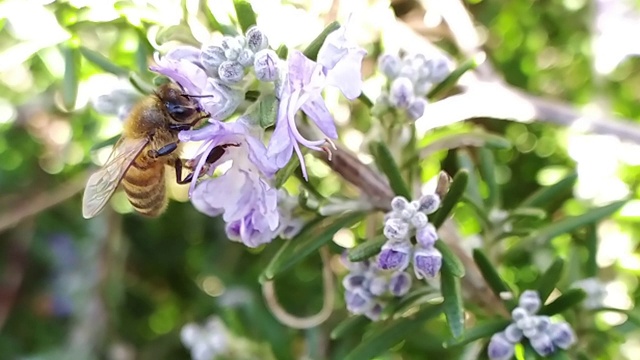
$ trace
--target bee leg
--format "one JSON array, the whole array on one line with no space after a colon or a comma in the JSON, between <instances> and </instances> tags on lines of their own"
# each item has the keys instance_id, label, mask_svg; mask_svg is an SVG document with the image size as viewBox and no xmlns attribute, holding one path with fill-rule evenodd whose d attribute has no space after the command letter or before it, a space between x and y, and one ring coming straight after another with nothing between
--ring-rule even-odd
<instances>
[{"instance_id":1,"label":"bee leg","mask_svg":"<svg viewBox=\"0 0 640 360\"><path fill-rule=\"evenodd\" d=\"M181 131L190 130L200 121L209 117L210 117L210 114L206 113L200 116L190 123L184 124L177 124L173 123L169 125L169 128L174 131Z\"/></svg>"},{"instance_id":2,"label":"bee leg","mask_svg":"<svg viewBox=\"0 0 640 360\"><path fill-rule=\"evenodd\" d=\"M168 155L175 151L178 146L178 142L173 142L175 143L171 143L164 146L159 149L155 150L154 149L148 150L147 154L149 157L154 159L159 157Z\"/></svg>"},{"instance_id":3,"label":"bee leg","mask_svg":"<svg viewBox=\"0 0 640 360\"><path fill-rule=\"evenodd\" d=\"M177 158L174 162L175 173L176 175L176 180L178 184L186 184L192 181L193 177L193 172L189 173L185 178L182 178L182 172L183 164L181 159Z\"/></svg>"}]
</instances>

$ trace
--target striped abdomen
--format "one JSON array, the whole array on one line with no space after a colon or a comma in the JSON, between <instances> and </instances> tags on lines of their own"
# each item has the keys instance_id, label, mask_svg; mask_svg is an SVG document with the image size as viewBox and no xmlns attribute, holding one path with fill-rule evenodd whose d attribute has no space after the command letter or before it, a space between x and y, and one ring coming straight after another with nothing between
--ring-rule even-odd
<instances>
[{"instance_id":1,"label":"striped abdomen","mask_svg":"<svg viewBox=\"0 0 640 360\"><path fill-rule=\"evenodd\" d=\"M122 181L122 185L129 200L136 211L143 215L151 217L155 217L161 214L167 208L167 200L165 184L164 167L164 162L160 160L153 160L148 158L143 150L141 154L134 160L125 175Z\"/></svg>"}]
</instances>

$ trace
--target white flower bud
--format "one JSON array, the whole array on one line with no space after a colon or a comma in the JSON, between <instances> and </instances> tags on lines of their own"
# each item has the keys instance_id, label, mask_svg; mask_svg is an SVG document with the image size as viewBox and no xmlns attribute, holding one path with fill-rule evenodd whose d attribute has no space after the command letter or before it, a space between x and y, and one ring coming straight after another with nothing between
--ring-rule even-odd
<instances>
[{"instance_id":1,"label":"white flower bud","mask_svg":"<svg viewBox=\"0 0 640 360\"><path fill-rule=\"evenodd\" d=\"M268 82L275 81L278 77L278 67L279 59L275 51L269 49L261 50L255 54L254 63L254 69L257 78L261 81Z\"/></svg>"},{"instance_id":2,"label":"white flower bud","mask_svg":"<svg viewBox=\"0 0 640 360\"><path fill-rule=\"evenodd\" d=\"M203 46L200 58L200 60L206 71L211 74L217 74L218 68L223 62L227 60L224 50L222 47L214 45L209 45L207 46Z\"/></svg>"},{"instance_id":3,"label":"white flower bud","mask_svg":"<svg viewBox=\"0 0 640 360\"><path fill-rule=\"evenodd\" d=\"M420 198L419 203L420 201L420 206L419 210L427 214L431 214L435 212L440 206L441 202L440 197L436 194L426 194Z\"/></svg>"},{"instance_id":4,"label":"white flower bud","mask_svg":"<svg viewBox=\"0 0 640 360\"><path fill-rule=\"evenodd\" d=\"M403 210L410 205L409 204L409 203L406 198L405 198L401 196L397 196L392 199L391 203L391 207L394 211L398 212Z\"/></svg>"},{"instance_id":5,"label":"white flower bud","mask_svg":"<svg viewBox=\"0 0 640 360\"><path fill-rule=\"evenodd\" d=\"M237 60L244 68L249 67L253 65L254 61L254 53L250 50L246 48L242 50L238 56Z\"/></svg>"},{"instance_id":6,"label":"white flower bud","mask_svg":"<svg viewBox=\"0 0 640 360\"><path fill-rule=\"evenodd\" d=\"M221 47L224 49L225 55L228 60L236 60L241 51L243 47L237 39L232 37L226 37L222 40Z\"/></svg>"},{"instance_id":7,"label":"white flower bud","mask_svg":"<svg viewBox=\"0 0 640 360\"><path fill-rule=\"evenodd\" d=\"M399 108L406 108L410 105L414 98L413 85L410 79L406 77L397 77L393 82L390 88L389 101L392 106Z\"/></svg>"},{"instance_id":8,"label":"white flower bud","mask_svg":"<svg viewBox=\"0 0 640 360\"><path fill-rule=\"evenodd\" d=\"M230 83L236 83L243 79L244 75L244 69L241 64L235 61L225 61L219 66L218 70L218 74L221 80Z\"/></svg>"},{"instance_id":9,"label":"white flower bud","mask_svg":"<svg viewBox=\"0 0 640 360\"><path fill-rule=\"evenodd\" d=\"M407 113L409 117L413 120L416 120L420 118L424 113L426 107L428 103L426 99L422 98L416 98L411 103L407 109Z\"/></svg>"},{"instance_id":10,"label":"white flower bud","mask_svg":"<svg viewBox=\"0 0 640 360\"><path fill-rule=\"evenodd\" d=\"M268 39L266 36L258 27L254 26L247 30L247 32L245 36L247 48L251 50L255 53L261 50L268 48L269 44Z\"/></svg>"},{"instance_id":11,"label":"white flower bud","mask_svg":"<svg viewBox=\"0 0 640 360\"><path fill-rule=\"evenodd\" d=\"M378 59L378 67L382 73L390 79L395 79L399 75L402 64L400 59L397 55L389 54L382 54Z\"/></svg>"}]
</instances>

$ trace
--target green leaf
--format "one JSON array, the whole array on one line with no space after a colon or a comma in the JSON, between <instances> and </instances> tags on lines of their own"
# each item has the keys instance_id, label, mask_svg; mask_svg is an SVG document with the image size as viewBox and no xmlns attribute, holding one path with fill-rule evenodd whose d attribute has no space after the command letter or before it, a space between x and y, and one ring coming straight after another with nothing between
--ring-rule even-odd
<instances>
[{"instance_id":1,"label":"green leaf","mask_svg":"<svg viewBox=\"0 0 640 360\"><path fill-rule=\"evenodd\" d=\"M501 293L512 293L512 291L502 280L497 271L483 252L479 249L473 249L473 258L481 274L497 298L501 299ZM513 299L504 301L510 311L517 306L516 301Z\"/></svg>"},{"instance_id":2,"label":"green leaf","mask_svg":"<svg viewBox=\"0 0 640 360\"><path fill-rule=\"evenodd\" d=\"M359 97L357 98L368 108L372 108L374 104L373 103L364 93L361 93Z\"/></svg>"},{"instance_id":3,"label":"green leaf","mask_svg":"<svg viewBox=\"0 0 640 360\"><path fill-rule=\"evenodd\" d=\"M486 148L481 148L478 150L479 156L479 169L482 177L488 188L488 196L486 200L486 208L492 208L499 205L499 198L500 194L495 175L496 172L495 159L491 151Z\"/></svg>"},{"instance_id":4,"label":"green leaf","mask_svg":"<svg viewBox=\"0 0 640 360\"><path fill-rule=\"evenodd\" d=\"M375 142L373 146L376 163L380 169L388 178L390 186L396 195L405 197L409 201L412 199L411 192L403 178L399 168L388 147L382 142Z\"/></svg>"},{"instance_id":5,"label":"green leaf","mask_svg":"<svg viewBox=\"0 0 640 360\"><path fill-rule=\"evenodd\" d=\"M561 278L563 273L564 264L564 260L558 257L550 266L540 278L537 284L536 288L539 295L543 304L551 293Z\"/></svg>"},{"instance_id":6,"label":"green leaf","mask_svg":"<svg viewBox=\"0 0 640 360\"><path fill-rule=\"evenodd\" d=\"M608 205L592 209L579 216L573 216L562 219L540 229L529 237L521 241L525 243L532 240L541 243L549 240L559 235L573 231L581 227L601 220L610 216L619 210L623 206L626 204L627 200L621 200Z\"/></svg>"},{"instance_id":7,"label":"green leaf","mask_svg":"<svg viewBox=\"0 0 640 360\"><path fill-rule=\"evenodd\" d=\"M256 25L256 16L254 11L251 5L248 1L242 0L234 0L234 6L239 24L241 28L243 33L246 33L249 28Z\"/></svg>"},{"instance_id":8,"label":"green leaf","mask_svg":"<svg viewBox=\"0 0 640 360\"><path fill-rule=\"evenodd\" d=\"M545 219L547 215L544 210L539 208L523 207L519 207L509 212L509 219L520 218L535 218L540 220Z\"/></svg>"},{"instance_id":9,"label":"green leaf","mask_svg":"<svg viewBox=\"0 0 640 360\"><path fill-rule=\"evenodd\" d=\"M442 201L440 209L430 216L430 221L437 229L442 225L453 209L455 205L459 202L463 195L467 186L469 178L468 177L469 174L467 170L460 170L455 175L450 185L449 190Z\"/></svg>"},{"instance_id":10,"label":"green leaf","mask_svg":"<svg viewBox=\"0 0 640 360\"><path fill-rule=\"evenodd\" d=\"M495 319L486 321L471 328L466 330L464 334L460 337L446 341L443 345L445 347L449 347L465 345L471 342L484 338L488 338L494 334L503 330L509 325L511 321L506 319Z\"/></svg>"},{"instance_id":11,"label":"green leaf","mask_svg":"<svg viewBox=\"0 0 640 360\"><path fill-rule=\"evenodd\" d=\"M479 54L469 59L468 59L461 64L446 77L443 81L438 84L428 93L427 98L432 99L441 94L455 85L461 76L468 71L474 69L479 65L484 62L486 56L482 54Z\"/></svg>"},{"instance_id":12,"label":"green leaf","mask_svg":"<svg viewBox=\"0 0 640 360\"><path fill-rule=\"evenodd\" d=\"M130 71L113 63L111 60L99 53L83 46L80 46L79 50L83 57L104 71L120 76L127 76Z\"/></svg>"},{"instance_id":13,"label":"green leaf","mask_svg":"<svg viewBox=\"0 0 640 360\"><path fill-rule=\"evenodd\" d=\"M518 207L545 207L549 203L562 196L561 194L570 193L577 178L577 173L573 173L553 185L542 188L535 192L522 202Z\"/></svg>"},{"instance_id":14,"label":"green leaf","mask_svg":"<svg viewBox=\"0 0 640 360\"><path fill-rule=\"evenodd\" d=\"M370 336L364 339L345 357L345 360L369 360L384 353L423 327L426 321L440 314L443 310L442 305L426 305L411 318L401 318L393 320L387 325L381 328Z\"/></svg>"},{"instance_id":15,"label":"green leaf","mask_svg":"<svg viewBox=\"0 0 640 360\"><path fill-rule=\"evenodd\" d=\"M463 149L457 149L457 159L459 167L468 171L468 181L470 185L466 187L466 195L473 201L477 204L485 204L480 194L479 185L480 182L475 172L475 165L473 161L469 152ZM484 208L483 207L483 212L486 212Z\"/></svg>"},{"instance_id":16,"label":"green leaf","mask_svg":"<svg viewBox=\"0 0 640 360\"><path fill-rule=\"evenodd\" d=\"M385 306L381 315L381 319L386 319L392 316L397 313L401 314L417 304L421 300L430 295L432 296L440 297L440 293L437 293L435 290L428 287L420 287L399 298L395 298L392 300Z\"/></svg>"},{"instance_id":17,"label":"green leaf","mask_svg":"<svg viewBox=\"0 0 640 360\"><path fill-rule=\"evenodd\" d=\"M90 149L90 151L94 151L105 147L113 145L117 142L121 135L119 134L112 137L97 143L93 145Z\"/></svg>"},{"instance_id":18,"label":"green leaf","mask_svg":"<svg viewBox=\"0 0 640 360\"><path fill-rule=\"evenodd\" d=\"M559 349L556 350L556 351L547 357L548 359L557 360L569 360L571 359L567 353L566 352L566 351Z\"/></svg>"},{"instance_id":19,"label":"green leaf","mask_svg":"<svg viewBox=\"0 0 640 360\"><path fill-rule=\"evenodd\" d=\"M317 59L317 55L327 36L331 33L339 28L340 24L336 21L334 21L327 26L307 47L303 52L306 57L314 61L318 60Z\"/></svg>"},{"instance_id":20,"label":"green leaf","mask_svg":"<svg viewBox=\"0 0 640 360\"><path fill-rule=\"evenodd\" d=\"M151 94L155 91L155 87L151 84L150 84L146 81L139 75L135 72L130 72L129 75L129 80L132 85L140 92L147 95Z\"/></svg>"},{"instance_id":21,"label":"green leaf","mask_svg":"<svg viewBox=\"0 0 640 360\"><path fill-rule=\"evenodd\" d=\"M222 35L233 36L239 35L236 28L223 24L218 21L208 5L206 0L201 0L199 5L200 7L200 12L204 14L208 22L211 29L220 32Z\"/></svg>"},{"instance_id":22,"label":"green leaf","mask_svg":"<svg viewBox=\"0 0 640 360\"><path fill-rule=\"evenodd\" d=\"M460 260L451 250L445 242L441 240L437 240L435 243L435 247L442 254L443 268L447 268L452 275L456 277L463 277L465 273L465 269L464 266Z\"/></svg>"},{"instance_id":23,"label":"green leaf","mask_svg":"<svg viewBox=\"0 0 640 360\"><path fill-rule=\"evenodd\" d=\"M541 309L540 314L543 315L547 315L551 316L562 312L568 309L581 302L586 297L586 293L583 290L574 288L567 291L552 302L546 305Z\"/></svg>"},{"instance_id":24,"label":"green leaf","mask_svg":"<svg viewBox=\"0 0 640 360\"><path fill-rule=\"evenodd\" d=\"M321 247L332 240L335 233L340 229L352 226L363 218L365 214L360 212L354 212L339 216L335 216L315 219L320 221L316 223L315 221L309 226L305 227L295 238L288 240L281 250L274 256L264 272L264 278L270 280L279 274L294 266Z\"/></svg>"},{"instance_id":25,"label":"green leaf","mask_svg":"<svg viewBox=\"0 0 640 360\"><path fill-rule=\"evenodd\" d=\"M410 166L420 159L427 158L438 151L455 149L462 147L486 147L498 149L509 149L511 145L510 141L502 136L482 131L473 131L471 132L457 133L444 135L432 141L427 145L419 150L419 153L413 156L403 163L403 167Z\"/></svg>"},{"instance_id":26,"label":"green leaf","mask_svg":"<svg viewBox=\"0 0 640 360\"><path fill-rule=\"evenodd\" d=\"M357 262L366 260L380 252L381 248L387 240L384 236L380 236L370 240L368 240L354 247L348 251L348 256L349 260L353 262Z\"/></svg>"},{"instance_id":27,"label":"green leaf","mask_svg":"<svg viewBox=\"0 0 640 360\"><path fill-rule=\"evenodd\" d=\"M275 124L279 102L274 94L266 94L260 97L259 103L260 119L260 124L262 128L267 128Z\"/></svg>"},{"instance_id":28,"label":"green leaf","mask_svg":"<svg viewBox=\"0 0 640 360\"><path fill-rule=\"evenodd\" d=\"M335 340L352 333L361 333L361 329L372 321L365 317L366 316L359 315L349 317L341 322L331 331L330 336L331 339Z\"/></svg>"},{"instance_id":29,"label":"green leaf","mask_svg":"<svg viewBox=\"0 0 640 360\"><path fill-rule=\"evenodd\" d=\"M585 266L585 275L588 277L594 277L598 274L597 255L598 242L597 233L597 227L595 223L587 225L586 237L586 246L588 254Z\"/></svg>"},{"instance_id":30,"label":"green leaf","mask_svg":"<svg viewBox=\"0 0 640 360\"><path fill-rule=\"evenodd\" d=\"M441 269L441 290L444 300L443 305L444 311L451 334L455 338L461 337L464 331L464 314L463 303L459 278L453 275L446 266Z\"/></svg>"},{"instance_id":31,"label":"green leaf","mask_svg":"<svg viewBox=\"0 0 640 360\"><path fill-rule=\"evenodd\" d=\"M288 55L288 50L287 46L283 44L284 45L280 45L276 51L276 53L280 59L286 59Z\"/></svg>"},{"instance_id":32,"label":"green leaf","mask_svg":"<svg viewBox=\"0 0 640 360\"><path fill-rule=\"evenodd\" d=\"M70 110L74 110L78 92L78 78L79 52L77 48L69 44L62 46L61 50L65 61L65 69L62 87L62 96L65 109Z\"/></svg>"},{"instance_id":33,"label":"green leaf","mask_svg":"<svg viewBox=\"0 0 640 360\"><path fill-rule=\"evenodd\" d=\"M300 165L299 157L295 156L292 156L288 163L276 173L275 178L275 186L277 189L281 188L288 179Z\"/></svg>"}]
</instances>

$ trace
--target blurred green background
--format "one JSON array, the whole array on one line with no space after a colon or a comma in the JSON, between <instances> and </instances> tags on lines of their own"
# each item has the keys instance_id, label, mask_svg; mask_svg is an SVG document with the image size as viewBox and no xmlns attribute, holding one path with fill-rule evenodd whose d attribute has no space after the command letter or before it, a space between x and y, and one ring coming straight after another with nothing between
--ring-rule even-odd
<instances>
[{"instance_id":1,"label":"blurred green background","mask_svg":"<svg viewBox=\"0 0 640 360\"><path fill-rule=\"evenodd\" d=\"M143 88L155 78L147 69L155 50L165 50L179 42L197 44L219 25L234 26L232 1L3 0L0 8L0 359L184 359L189 352L180 342L179 331L187 322L201 322L215 313L235 336L250 339L257 352L270 347L277 359L340 357L358 341L355 337L331 343L327 332L347 315L338 293L337 310L324 326L304 331L288 329L273 317L263 303L258 277L280 244L253 251L225 238L222 221L201 215L187 201L186 186L173 186L170 208L160 219L148 220L134 214L122 194L117 194L104 214L87 222L81 215L81 194L86 176L109 154L109 147L95 146L120 133L120 119L96 112L91 101L117 87ZM518 1L476 0L465 3L478 25L488 60L508 83L532 93L576 105L595 104L593 110L635 120L640 116L640 63L633 37L640 29L640 12L633 2L570 0ZM497 180L501 188L503 209L511 209L539 187L552 184L577 169L578 181L573 197L559 199L555 214L559 217L578 214L591 206L638 195L639 148L606 136L582 135L545 123L522 124L490 119L481 119L435 131L420 141L425 144L441 136L480 127L508 138L514 147L495 151ZM329 1L268 1L252 2L264 31L270 36L272 46L302 47L313 39L336 13L343 18L350 11L361 11L365 20L357 39L370 51L364 67L366 77L373 74L377 51L386 44L379 39L387 22L407 20L417 11L430 12L430 1L360 1L347 4ZM601 222L598 233L602 246L597 259L602 279L609 281L609 306L631 308L639 297L640 254L638 250L640 202L632 199L614 219ZM292 313L302 315L317 312L322 306L321 262L315 255L278 279L276 286L282 305ZM568 233L503 265L502 274L508 281L523 285L532 283L540 268L550 264L550 254L570 255L574 246ZM598 358L622 358L638 350L640 343L629 341L621 348L619 344L624 335L613 335L591 345ZM320 162L310 160L311 182L326 196L340 193L341 187ZM443 150L426 159L423 166L425 179L434 176L441 167L453 174L457 168L455 152ZM478 234L482 228L470 208L459 207L455 218L464 236ZM422 339L408 339L398 358L424 358L424 352L439 353ZM465 58L437 25L425 36L460 60ZM595 334L625 323L626 318L612 315L593 323ZM626 12L612 11L608 18L603 13L610 4L627 4ZM343 121L343 134L366 131L366 126L356 126L356 131Z\"/></svg>"}]
</instances>

